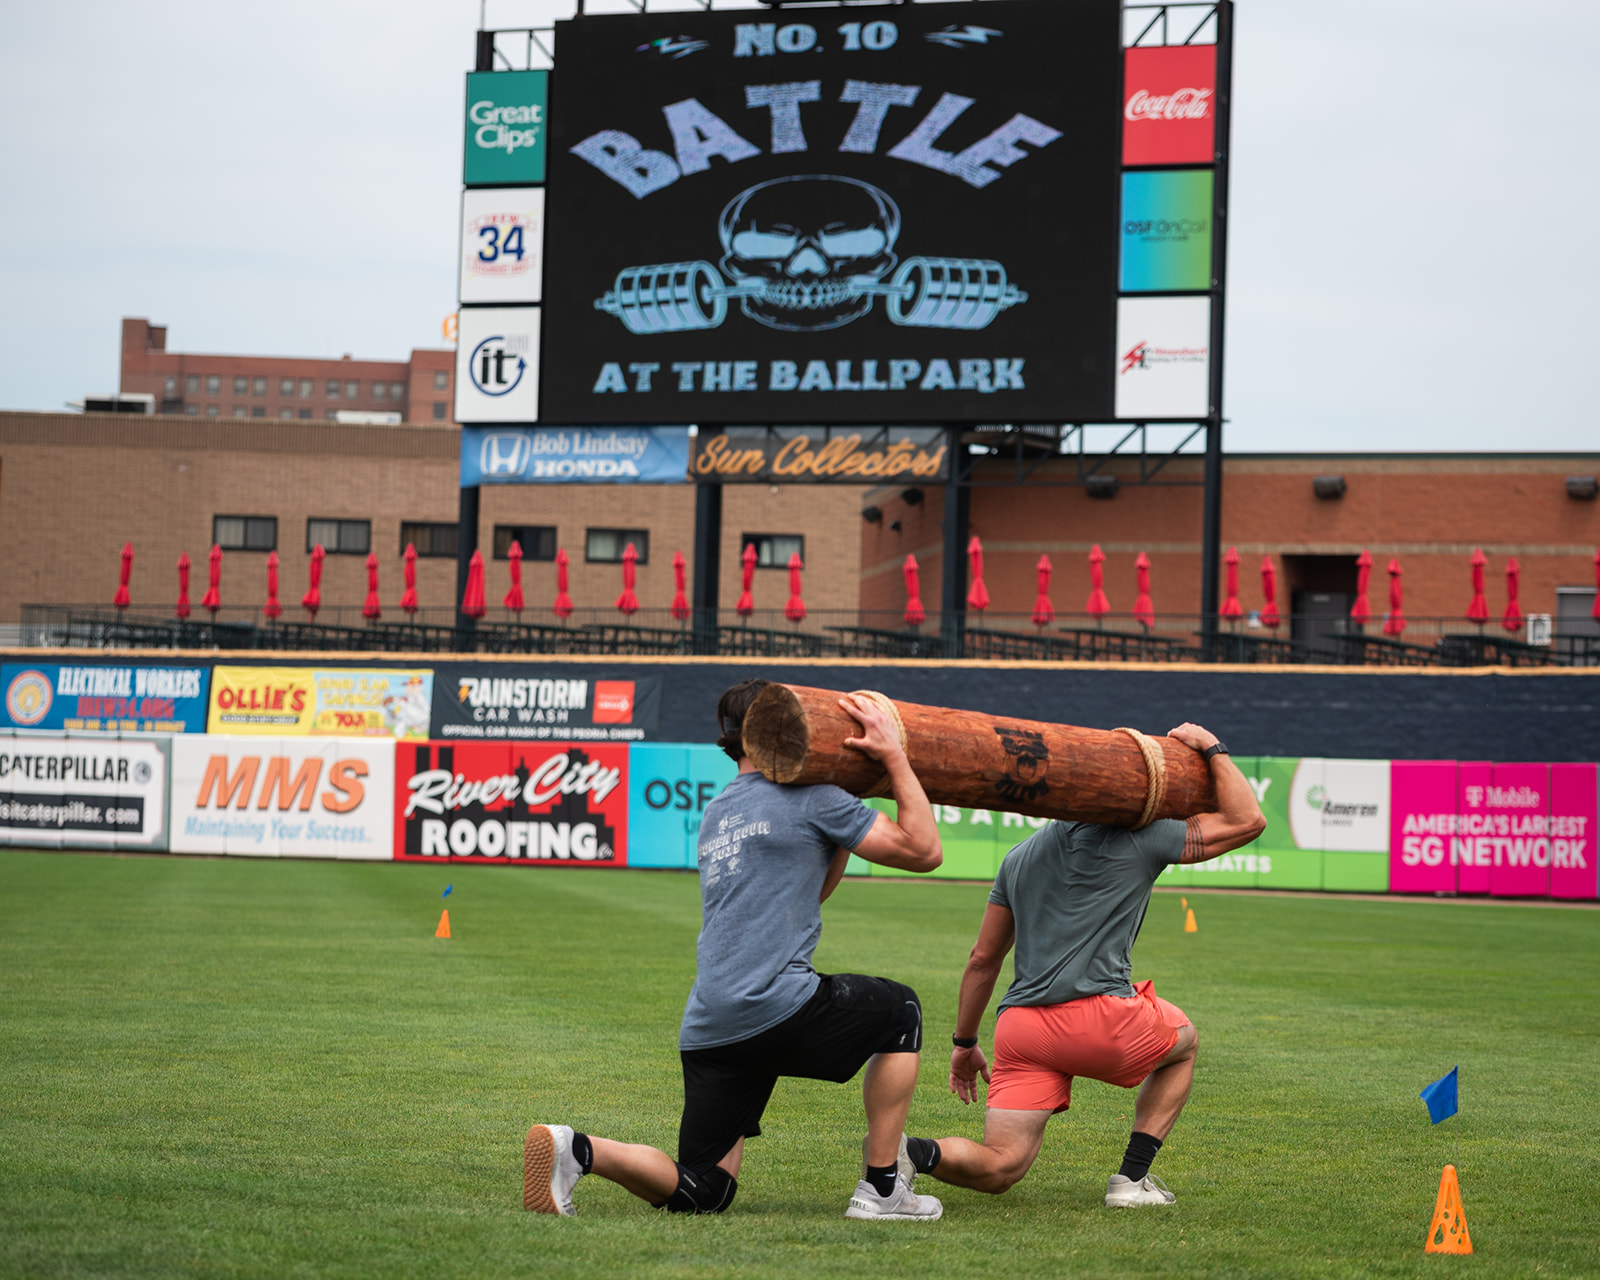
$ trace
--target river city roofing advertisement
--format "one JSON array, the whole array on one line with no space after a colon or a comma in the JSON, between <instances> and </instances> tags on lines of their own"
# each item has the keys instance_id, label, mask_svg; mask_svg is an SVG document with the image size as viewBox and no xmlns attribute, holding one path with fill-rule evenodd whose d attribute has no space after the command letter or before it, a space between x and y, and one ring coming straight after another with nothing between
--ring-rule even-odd
<instances>
[{"instance_id":1,"label":"river city roofing advertisement","mask_svg":"<svg viewBox=\"0 0 1600 1280\"><path fill-rule=\"evenodd\" d=\"M208 668L200 666L142 666L35 664L0 664L0 688L5 694L0 726L21 729L96 732L200 733L205 729Z\"/></svg>"},{"instance_id":2,"label":"river city roofing advertisement","mask_svg":"<svg viewBox=\"0 0 1600 1280\"><path fill-rule=\"evenodd\" d=\"M283 667L215 667L213 671L208 728L211 733L278 736L292 734L383 737L422 740L430 734L433 670L320 669Z\"/></svg>"}]
</instances>

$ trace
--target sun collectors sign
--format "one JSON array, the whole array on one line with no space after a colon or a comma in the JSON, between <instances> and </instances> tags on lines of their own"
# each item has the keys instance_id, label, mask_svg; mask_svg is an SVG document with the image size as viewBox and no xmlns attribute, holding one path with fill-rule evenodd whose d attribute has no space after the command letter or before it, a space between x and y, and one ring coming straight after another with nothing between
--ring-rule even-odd
<instances>
[{"instance_id":1,"label":"sun collectors sign","mask_svg":"<svg viewBox=\"0 0 1600 1280\"><path fill-rule=\"evenodd\" d=\"M1116 256L1106 232L1116 219L1120 123L1118 5L1112 0L1051 5L995 0L973 4L587 17L558 25L561 69L552 86L544 342L539 417L576 424L678 421L899 422L1109 416ZM508 354L498 366L488 331L486 387L517 367Z\"/></svg>"}]
</instances>

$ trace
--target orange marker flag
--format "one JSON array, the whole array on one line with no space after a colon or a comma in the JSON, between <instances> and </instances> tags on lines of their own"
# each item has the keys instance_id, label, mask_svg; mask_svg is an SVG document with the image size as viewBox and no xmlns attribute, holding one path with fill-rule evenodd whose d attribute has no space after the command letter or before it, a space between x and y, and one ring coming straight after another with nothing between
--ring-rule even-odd
<instances>
[{"instance_id":1,"label":"orange marker flag","mask_svg":"<svg viewBox=\"0 0 1600 1280\"><path fill-rule=\"evenodd\" d=\"M449 918L447 909L442 911L440 922L436 930L435 937L440 938L451 938Z\"/></svg>"},{"instance_id":2,"label":"orange marker flag","mask_svg":"<svg viewBox=\"0 0 1600 1280\"><path fill-rule=\"evenodd\" d=\"M1426 1253L1471 1254L1473 1250L1464 1214L1455 1167L1448 1163L1443 1170L1435 1208L1425 1248Z\"/></svg>"}]
</instances>

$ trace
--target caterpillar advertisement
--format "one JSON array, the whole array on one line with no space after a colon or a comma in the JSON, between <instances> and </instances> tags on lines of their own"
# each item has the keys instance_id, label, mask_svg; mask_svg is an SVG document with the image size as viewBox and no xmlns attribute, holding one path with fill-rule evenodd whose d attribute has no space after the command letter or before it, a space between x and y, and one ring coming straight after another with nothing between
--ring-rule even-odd
<instances>
[{"instance_id":1,"label":"caterpillar advertisement","mask_svg":"<svg viewBox=\"0 0 1600 1280\"><path fill-rule=\"evenodd\" d=\"M715 422L909 422L1109 417L1116 281L1115 243L1122 116L1120 10L1115 0L1043 5L991 0L985 3L591 16L557 24L562 71L552 82L543 339L539 417L562 423ZM493 396L531 362L499 328L463 352L462 370Z\"/></svg>"}]
</instances>

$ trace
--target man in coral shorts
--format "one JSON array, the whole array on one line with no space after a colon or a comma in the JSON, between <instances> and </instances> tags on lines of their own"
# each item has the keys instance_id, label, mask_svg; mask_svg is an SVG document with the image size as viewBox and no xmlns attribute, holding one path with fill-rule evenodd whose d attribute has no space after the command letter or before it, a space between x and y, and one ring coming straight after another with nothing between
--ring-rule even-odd
<instances>
[{"instance_id":1,"label":"man in coral shorts","mask_svg":"<svg viewBox=\"0 0 1600 1280\"><path fill-rule=\"evenodd\" d=\"M1054 822L1011 850L1002 864L961 985L950 1080L952 1090L965 1104L974 1100L979 1075L989 1084L983 1143L952 1137L937 1140L930 1176L952 1184L1000 1194L1024 1177L1037 1157L1049 1116L1068 1109L1075 1075L1130 1088L1140 1084L1133 1129L1120 1170L1110 1178L1105 1200L1107 1207L1171 1204L1176 1197L1148 1173L1151 1164L1182 1109L1192 1082L1198 1034L1182 1010L1155 995L1151 981L1131 985L1131 950L1146 912L1153 882L1168 864L1206 861L1254 840L1266 827L1252 789L1214 734L1187 722L1169 735L1206 757L1215 782L1219 810L1182 821L1162 819L1138 831L1081 823ZM1015 979L1000 1004L992 1075L976 1035L1004 959L1015 944Z\"/></svg>"}]
</instances>

